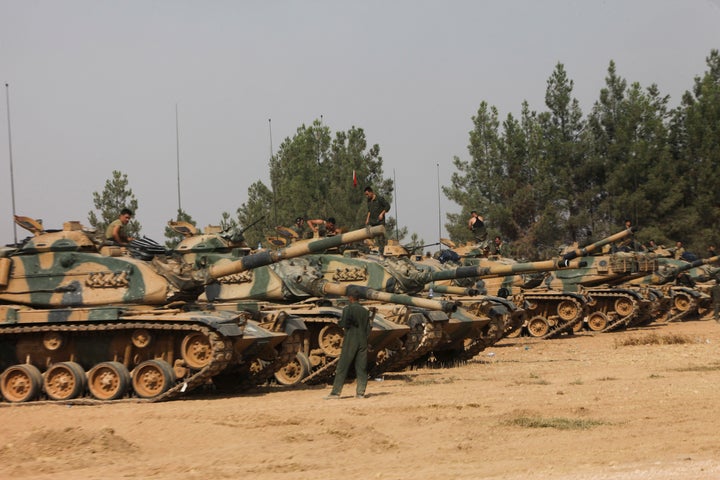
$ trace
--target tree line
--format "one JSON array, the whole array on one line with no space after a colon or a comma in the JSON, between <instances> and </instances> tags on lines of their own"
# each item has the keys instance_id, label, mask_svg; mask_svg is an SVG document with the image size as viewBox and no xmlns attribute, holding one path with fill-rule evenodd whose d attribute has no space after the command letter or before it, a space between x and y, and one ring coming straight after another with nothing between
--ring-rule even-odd
<instances>
[{"instance_id":1,"label":"tree line","mask_svg":"<svg viewBox=\"0 0 720 480\"><path fill-rule=\"evenodd\" d=\"M473 237L466 224L472 209L484 216L491 236L501 235L516 256L529 259L551 256L559 244L591 241L623 229L625 219L640 227L636 240L669 245L679 241L702 255L708 246L720 242L717 230L720 210L720 56L715 48L706 59L707 70L697 78L674 109L655 84L645 87L620 77L612 60L609 64L605 84L587 116L572 93L574 85L561 62L557 64L547 82L544 111L533 111L525 100L517 117L511 113L501 119L496 107L483 101L472 119L467 160L454 156L451 183L441 188L445 196L459 206L459 212L447 214L446 228L453 242L465 242ZM248 188L247 200L232 214L223 211L218 222L225 227L255 225L244 234L251 246L264 241L280 225L288 225L295 217L318 218L335 217L339 225L356 228L364 224L366 211L363 187L369 184L392 204L393 181L385 177L379 144L369 145L362 127L333 133L322 121L316 120L311 125L299 127L292 138L286 138L269 161L270 186L259 180ZM116 217L120 209L136 200L127 186L127 176L115 171L102 194L94 193L94 204L100 215L90 212L89 223L100 230ZM408 227L396 228L390 217L391 238L406 239ZM180 240L166 228L168 247ZM193 222L188 213L178 210L178 219ZM413 234L410 240L418 245L423 241Z\"/></svg>"}]
</instances>

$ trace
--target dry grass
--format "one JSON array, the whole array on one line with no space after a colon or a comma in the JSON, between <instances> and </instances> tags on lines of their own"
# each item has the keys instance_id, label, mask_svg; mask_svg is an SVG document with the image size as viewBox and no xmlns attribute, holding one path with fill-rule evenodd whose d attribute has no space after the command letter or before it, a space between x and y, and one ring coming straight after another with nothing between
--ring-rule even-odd
<instances>
[{"instance_id":1,"label":"dry grass","mask_svg":"<svg viewBox=\"0 0 720 480\"><path fill-rule=\"evenodd\" d=\"M582 419L576 419L560 417L545 418L536 416L519 416L502 422L506 426L516 426L526 428L551 428L561 430L586 430L598 426L607 424L606 422L594 420Z\"/></svg>"},{"instance_id":2,"label":"dry grass","mask_svg":"<svg viewBox=\"0 0 720 480\"><path fill-rule=\"evenodd\" d=\"M656 333L652 333L644 335L630 337L623 339L615 340L615 348L626 346L657 345L676 345L694 343L694 341L689 336L678 334L673 334L659 335Z\"/></svg>"}]
</instances>

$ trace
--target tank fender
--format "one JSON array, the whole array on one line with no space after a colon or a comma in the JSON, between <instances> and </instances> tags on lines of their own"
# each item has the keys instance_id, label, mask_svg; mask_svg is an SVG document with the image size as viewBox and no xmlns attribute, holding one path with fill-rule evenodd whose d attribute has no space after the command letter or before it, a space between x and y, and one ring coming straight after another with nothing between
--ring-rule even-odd
<instances>
[{"instance_id":1,"label":"tank fender","mask_svg":"<svg viewBox=\"0 0 720 480\"><path fill-rule=\"evenodd\" d=\"M291 315L285 320L284 325L284 333L290 336L297 332L306 332L308 329L305 323L302 318L297 316Z\"/></svg>"}]
</instances>

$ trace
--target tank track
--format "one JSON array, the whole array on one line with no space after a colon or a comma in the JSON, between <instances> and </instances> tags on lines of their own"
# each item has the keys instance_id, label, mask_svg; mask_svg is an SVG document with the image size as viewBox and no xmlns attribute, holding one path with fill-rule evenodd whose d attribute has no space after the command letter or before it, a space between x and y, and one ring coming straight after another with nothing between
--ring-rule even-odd
<instances>
[{"instance_id":1,"label":"tank track","mask_svg":"<svg viewBox=\"0 0 720 480\"><path fill-rule=\"evenodd\" d=\"M482 334L472 340L470 344L465 346L465 348L455 356L457 362L466 362L473 358L481 352L495 344L504 337L505 322L499 319L491 320L491 324L487 326L487 334Z\"/></svg>"},{"instance_id":2,"label":"tank track","mask_svg":"<svg viewBox=\"0 0 720 480\"><path fill-rule=\"evenodd\" d=\"M563 301L569 301L576 305L580 314L576 316L573 320L568 321L564 321L558 317L558 322L549 332L540 338L543 339L548 339L555 338L564 333L572 331L574 326L583 320L583 315L584 307L578 299L570 295L555 294L553 295L533 294L531 295L526 295L529 301L542 300L550 301L558 304Z\"/></svg>"},{"instance_id":3,"label":"tank track","mask_svg":"<svg viewBox=\"0 0 720 480\"><path fill-rule=\"evenodd\" d=\"M336 371L336 367L340 357L339 356L334 358L310 374L301 381L301 383L309 385L317 385L322 383L326 383L332 380Z\"/></svg>"},{"instance_id":4,"label":"tank track","mask_svg":"<svg viewBox=\"0 0 720 480\"><path fill-rule=\"evenodd\" d=\"M424 323L422 334L418 332L413 338L410 334L409 342L404 345L403 352L399 355L395 355L390 358L395 360L384 366L383 372L396 372L401 371L410 366L417 360L434 350L443 341L443 332L442 325L438 323L428 321Z\"/></svg>"},{"instance_id":5,"label":"tank track","mask_svg":"<svg viewBox=\"0 0 720 480\"><path fill-rule=\"evenodd\" d=\"M233 355L233 347L231 342L224 341L223 337L209 327L199 324L190 326L186 323L146 322L129 322L125 323L95 323L91 325L41 326L28 326L4 328L0 331L0 337L8 334L74 332L105 332L137 329L174 331L192 331L201 333L207 336L211 343L213 349L211 363L187 377L176 381L176 384L165 392L155 397L147 399L134 397L114 400L100 400L89 397L85 397L62 401L49 400L28 402L29 405L41 403L66 404L96 404L126 402L151 403L170 400L180 397L205 384L215 375L219 373L227 367Z\"/></svg>"},{"instance_id":6,"label":"tank track","mask_svg":"<svg viewBox=\"0 0 720 480\"><path fill-rule=\"evenodd\" d=\"M591 292L591 297L614 298L620 298L620 297L628 299L632 302L632 312L625 316L621 316L613 310L611 319L606 327L598 332L601 333L615 331L628 326L631 321L639 314L639 306L637 300L630 295L625 293L607 291L609 292Z\"/></svg>"},{"instance_id":7,"label":"tank track","mask_svg":"<svg viewBox=\"0 0 720 480\"><path fill-rule=\"evenodd\" d=\"M282 366L294 360L296 356L302 349L302 339L294 335L284 340L281 344L281 350L275 358L268 360L259 357L255 357L247 367L240 371L241 379L238 388L239 391L245 391L250 389L273 381L275 372Z\"/></svg>"},{"instance_id":8,"label":"tank track","mask_svg":"<svg viewBox=\"0 0 720 480\"><path fill-rule=\"evenodd\" d=\"M423 326L423 332L411 330L407 335L403 344L402 348L393 355L384 358L383 361L376 363L370 374L376 376L387 371L399 371L407 367L416 359L435 348L442 337L442 329L432 322L426 322Z\"/></svg>"}]
</instances>

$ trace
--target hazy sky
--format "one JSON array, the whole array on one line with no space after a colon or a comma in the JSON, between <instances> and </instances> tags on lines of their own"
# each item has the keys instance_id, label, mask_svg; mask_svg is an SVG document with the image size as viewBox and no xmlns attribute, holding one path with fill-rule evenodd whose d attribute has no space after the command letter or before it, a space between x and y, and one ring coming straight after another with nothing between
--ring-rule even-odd
<instances>
[{"instance_id":1,"label":"hazy sky","mask_svg":"<svg viewBox=\"0 0 720 480\"><path fill-rule=\"evenodd\" d=\"M454 155L466 159L471 120L482 100L498 107L501 118L518 112L524 99L534 111L543 111L546 82L558 62L564 65L585 115L599 96L610 60L615 60L619 76L646 87L655 82L675 107L681 96L706 69L705 59L713 48L720 49L720 0L580 1L576 0L468 1L369 0L245 1L68 1L0 0L0 79L3 89L0 105L0 244L13 242L9 137L12 142L16 214L43 219L46 228L60 228L65 220L78 220L86 225L94 191L101 192L113 169L126 173L140 206L138 214L145 235L163 242L164 225L177 213L176 104L179 114L182 207L202 226L218 223L223 211L233 213L247 198L247 186L260 179L269 185L270 130L274 150L299 127L321 117L332 132L362 127L370 144L379 143L386 176L396 178L396 200L391 215L429 243L439 239L438 215L459 210L457 205L438 195L438 184L448 184ZM7 130L9 97L11 136ZM18 228L18 240L28 233Z\"/></svg>"}]
</instances>

